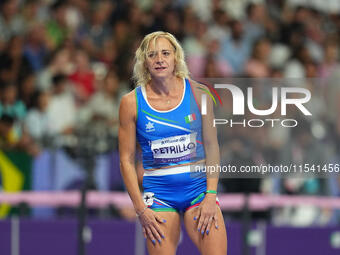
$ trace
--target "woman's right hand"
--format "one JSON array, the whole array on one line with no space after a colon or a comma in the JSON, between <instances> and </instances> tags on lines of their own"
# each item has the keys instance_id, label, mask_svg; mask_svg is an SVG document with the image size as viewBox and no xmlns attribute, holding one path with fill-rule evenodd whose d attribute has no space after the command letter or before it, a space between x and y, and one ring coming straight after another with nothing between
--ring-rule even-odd
<instances>
[{"instance_id":1,"label":"woman's right hand","mask_svg":"<svg viewBox=\"0 0 340 255\"><path fill-rule=\"evenodd\" d=\"M146 239L148 236L154 245L156 244L156 239L160 244L161 242L161 238L165 238L164 234L159 225L159 224L163 224L167 221L163 219L152 210L148 208L144 211L144 213L138 217L142 226L143 234Z\"/></svg>"}]
</instances>

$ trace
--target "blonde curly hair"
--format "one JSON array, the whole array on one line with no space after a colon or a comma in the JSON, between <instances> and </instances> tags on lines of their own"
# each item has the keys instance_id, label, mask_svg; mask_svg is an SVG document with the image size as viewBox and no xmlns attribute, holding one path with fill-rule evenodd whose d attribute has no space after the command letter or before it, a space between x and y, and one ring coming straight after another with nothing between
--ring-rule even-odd
<instances>
[{"instance_id":1,"label":"blonde curly hair","mask_svg":"<svg viewBox=\"0 0 340 255\"><path fill-rule=\"evenodd\" d=\"M184 52L181 46L175 37L171 33L161 31L157 31L149 34L144 37L140 45L136 51L135 56L135 62L133 70L133 79L137 85L145 86L151 79L150 74L145 64L146 58L146 54L149 47L150 42L155 44L157 39L161 37L168 39L170 43L171 43L175 50L175 67L174 71L176 76L180 78L189 78L189 73L187 65L185 61Z\"/></svg>"}]
</instances>

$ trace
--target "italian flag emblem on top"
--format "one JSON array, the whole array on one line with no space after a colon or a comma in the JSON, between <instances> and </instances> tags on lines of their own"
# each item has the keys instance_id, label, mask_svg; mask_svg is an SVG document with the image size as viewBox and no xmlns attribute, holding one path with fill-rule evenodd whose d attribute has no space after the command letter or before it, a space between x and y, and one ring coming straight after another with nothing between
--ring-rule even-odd
<instances>
[{"instance_id":1,"label":"italian flag emblem on top","mask_svg":"<svg viewBox=\"0 0 340 255\"><path fill-rule=\"evenodd\" d=\"M195 114L189 114L191 115L187 115L185 118L185 122L188 123L190 123L194 121L195 119L196 121L196 117Z\"/></svg>"}]
</instances>

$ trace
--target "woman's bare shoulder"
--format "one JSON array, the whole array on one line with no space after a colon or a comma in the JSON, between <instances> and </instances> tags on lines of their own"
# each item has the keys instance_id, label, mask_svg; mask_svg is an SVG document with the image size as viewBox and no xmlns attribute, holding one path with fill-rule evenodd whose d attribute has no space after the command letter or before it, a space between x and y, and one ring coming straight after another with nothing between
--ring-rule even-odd
<instances>
[{"instance_id":1,"label":"woman's bare shoulder","mask_svg":"<svg viewBox=\"0 0 340 255\"><path fill-rule=\"evenodd\" d=\"M120 117L124 115L124 116L129 115L127 116L135 117L136 115L136 94L135 89L122 96L120 104Z\"/></svg>"},{"instance_id":2,"label":"woman's bare shoulder","mask_svg":"<svg viewBox=\"0 0 340 255\"><path fill-rule=\"evenodd\" d=\"M203 89L207 89L207 86L192 79L189 79L190 83L192 87L195 91L195 92L197 91L201 91Z\"/></svg>"},{"instance_id":3,"label":"woman's bare shoulder","mask_svg":"<svg viewBox=\"0 0 340 255\"><path fill-rule=\"evenodd\" d=\"M131 91L123 95L121 100L121 104L123 103L125 104L130 103L134 103L136 102L135 89L137 88L134 89Z\"/></svg>"},{"instance_id":4,"label":"woman's bare shoulder","mask_svg":"<svg viewBox=\"0 0 340 255\"><path fill-rule=\"evenodd\" d=\"M201 101L201 95L206 93L207 90L209 90L208 86L191 79L189 79L192 89L198 104L200 105Z\"/></svg>"}]
</instances>

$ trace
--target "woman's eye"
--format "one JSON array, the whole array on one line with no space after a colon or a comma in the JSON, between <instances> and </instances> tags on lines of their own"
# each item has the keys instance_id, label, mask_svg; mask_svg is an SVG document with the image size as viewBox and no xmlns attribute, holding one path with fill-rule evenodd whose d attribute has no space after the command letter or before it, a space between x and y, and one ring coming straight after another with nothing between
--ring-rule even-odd
<instances>
[{"instance_id":1,"label":"woman's eye","mask_svg":"<svg viewBox=\"0 0 340 255\"><path fill-rule=\"evenodd\" d=\"M154 58L156 54L154 52L150 52L149 54L148 52L148 57L150 58Z\"/></svg>"},{"instance_id":2,"label":"woman's eye","mask_svg":"<svg viewBox=\"0 0 340 255\"><path fill-rule=\"evenodd\" d=\"M170 52L166 52L168 51L164 52L163 53L164 56L169 56L170 54Z\"/></svg>"}]
</instances>

